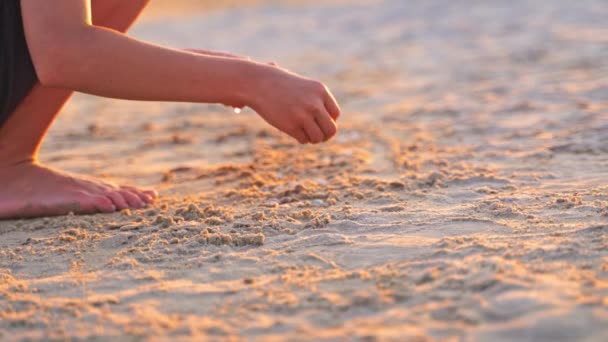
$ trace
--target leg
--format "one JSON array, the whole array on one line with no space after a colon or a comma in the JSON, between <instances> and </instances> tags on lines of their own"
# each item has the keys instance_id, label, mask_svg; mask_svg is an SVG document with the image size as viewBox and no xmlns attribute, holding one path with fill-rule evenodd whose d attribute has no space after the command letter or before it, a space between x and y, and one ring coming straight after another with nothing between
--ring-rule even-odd
<instances>
[{"instance_id":1,"label":"leg","mask_svg":"<svg viewBox=\"0 0 608 342\"><path fill-rule=\"evenodd\" d=\"M139 208L153 201L154 192L143 191L130 187L119 187L96 180L72 175L42 166L37 161L37 156L40 145L54 119L72 94L69 90L46 88L36 84L32 90L15 111L0 130L0 180L3 184L0 188L0 218L60 215L72 211L78 213L108 212L129 207ZM92 0L92 12L94 24L107 27L124 32L129 28L147 4L148 0Z\"/></svg>"}]
</instances>

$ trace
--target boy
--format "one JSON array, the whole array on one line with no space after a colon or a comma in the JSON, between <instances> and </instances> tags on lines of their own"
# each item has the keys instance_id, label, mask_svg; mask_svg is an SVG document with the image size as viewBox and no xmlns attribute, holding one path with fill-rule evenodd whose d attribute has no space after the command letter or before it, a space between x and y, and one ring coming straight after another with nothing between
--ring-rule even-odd
<instances>
[{"instance_id":1,"label":"boy","mask_svg":"<svg viewBox=\"0 0 608 342\"><path fill-rule=\"evenodd\" d=\"M53 120L74 91L121 99L218 103L237 108L249 106L270 124L304 144L325 142L337 133L336 121L340 114L339 106L330 91L321 83L289 72L273 65L259 63L227 54L197 50L179 50L154 45L123 35L145 7L149 0L1 0L0 5L0 155L0 219L60 215L72 212L80 214L106 213L129 208L141 208L155 200L156 192L128 186L118 186L95 179L71 174L41 165L37 159L40 144Z\"/></svg>"}]
</instances>

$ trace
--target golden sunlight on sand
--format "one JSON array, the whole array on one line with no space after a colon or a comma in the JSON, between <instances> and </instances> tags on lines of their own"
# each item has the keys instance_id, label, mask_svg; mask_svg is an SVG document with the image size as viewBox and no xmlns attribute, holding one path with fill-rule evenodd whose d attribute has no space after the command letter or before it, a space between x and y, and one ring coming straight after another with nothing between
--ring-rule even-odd
<instances>
[{"instance_id":1,"label":"golden sunlight on sand","mask_svg":"<svg viewBox=\"0 0 608 342\"><path fill-rule=\"evenodd\" d=\"M107 215L77 216L0 222L0 340L30 340L361 341L608 341L608 7L605 0L503 1L396 0L309 2L302 6L283 1L154 1L145 19L130 32L134 37L179 47L198 47L241 53L263 61L277 61L284 67L326 81L343 105L339 136L325 145L301 147L266 124L248 108L238 115L225 107L176 103L138 103L78 95L60 116L42 150L43 161L66 170L159 189L162 198L156 206Z\"/></svg>"}]
</instances>

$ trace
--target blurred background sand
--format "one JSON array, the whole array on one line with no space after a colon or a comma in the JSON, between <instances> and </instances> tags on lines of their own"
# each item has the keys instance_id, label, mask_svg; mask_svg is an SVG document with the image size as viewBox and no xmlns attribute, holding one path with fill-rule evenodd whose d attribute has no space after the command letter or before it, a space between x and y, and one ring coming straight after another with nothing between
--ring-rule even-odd
<instances>
[{"instance_id":1,"label":"blurred background sand","mask_svg":"<svg viewBox=\"0 0 608 342\"><path fill-rule=\"evenodd\" d=\"M43 147L43 159L54 166L118 181L157 187L163 198L155 208L103 215L0 222L0 339L80 339L313 340L356 340L605 341L608 337L608 23L608 6L604 0L556 1L293 1L156 1L131 34L137 37L172 46L231 51L280 65L326 82L342 103L341 133L334 141L322 146L298 146L266 125L250 110L238 115L220 106L119 101L79 95L67 106Z\"/></svg>"}]
</instances>

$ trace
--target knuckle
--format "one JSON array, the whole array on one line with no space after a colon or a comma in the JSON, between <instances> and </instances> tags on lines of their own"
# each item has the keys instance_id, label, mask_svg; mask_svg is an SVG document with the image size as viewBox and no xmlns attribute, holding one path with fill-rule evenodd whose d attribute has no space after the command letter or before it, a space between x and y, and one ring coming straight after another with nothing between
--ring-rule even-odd
<instances>
[{"instance_id":1,"label":"knuckle","mask_svg":"<svg viewBox=\"0 0 608 342\"><path fill-rule=\"evenodd\" d=\"M300 115L298 116L297 116L295 121L297 124L299 128L307 125L309 120L308 116L304 115Z\"/></svg>"},{"instance_id":2,"label":"knuckle","mask_svg":"<svg viewBox=\"0 0 608 342\"><path fill-rule=\"evenodd\" d=\"M326 111L322 105L318 104L314 106L312 110L315 115L320 116L325 115L326 113Z\"/></svg>"},{"instance_id":3,"label":"knuckle","mask_svg":"<svg viewBox=\"0 0 608 342\"><path fill-rule=\"evenodd\" d=\"M312 81L312 86L315 91L315 92L319 93L323 93L326 91L326 87L325 86L322 82L318 81Z\"/></svg>"},{"instance_id":4,"label":"knuckle","mask_svg":"<svg viewBox=\"0 0 608 342\"><path fill-rule=\"evenodd\" d=\"M304 104L304 108L307 112L314 113L318 112L319 110L317 105L313 102L307 102L305 103Z\"/></svg>"}]
</instances>

